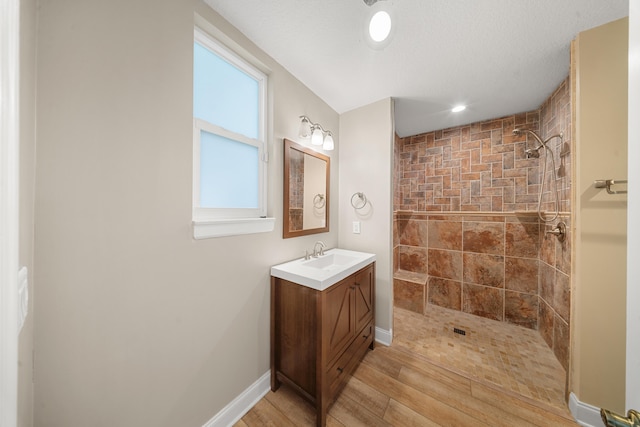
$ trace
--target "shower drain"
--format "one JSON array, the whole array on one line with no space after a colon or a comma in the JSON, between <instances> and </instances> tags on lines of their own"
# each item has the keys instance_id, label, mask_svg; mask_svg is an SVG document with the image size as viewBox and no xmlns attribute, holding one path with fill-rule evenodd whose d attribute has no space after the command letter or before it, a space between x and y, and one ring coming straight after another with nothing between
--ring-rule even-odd
<instances>
[{"instance_id":1,"label":"shower drain","mask_svg":"<svg viewBox=\"0 0 640 427\"><path fill-rule=\"evenodd\" d=\"M455 334L456 333L462 335L466 335L466 331L462 329L456 328L454 326L453 330Z\"/></svg>"}]
</instances>

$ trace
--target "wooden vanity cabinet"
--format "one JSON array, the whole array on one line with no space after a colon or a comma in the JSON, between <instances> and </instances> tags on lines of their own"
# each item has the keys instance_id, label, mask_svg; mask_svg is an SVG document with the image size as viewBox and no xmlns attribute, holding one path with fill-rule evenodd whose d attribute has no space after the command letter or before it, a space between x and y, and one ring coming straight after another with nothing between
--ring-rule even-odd
<instances>
[{"instance_id":1,"label":"wooden vanity cabinet","mask_svg":"<svg viewBox=\"0 0 640 427\"><path fill-rule=\"evenodd\" d=\"M275 392L283 381L316 406L317 426L325 426L327 410L368 350L374 347L375 261L357 272L324 290L320 291L279 278L271 276L271 389Z\"/></svg>"}]
</instances>

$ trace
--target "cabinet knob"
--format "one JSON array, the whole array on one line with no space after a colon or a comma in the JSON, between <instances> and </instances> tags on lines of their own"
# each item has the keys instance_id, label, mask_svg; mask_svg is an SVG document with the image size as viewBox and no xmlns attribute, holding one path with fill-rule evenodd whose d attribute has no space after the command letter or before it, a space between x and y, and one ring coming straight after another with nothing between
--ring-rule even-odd
<instances>
[{"instance_id":1,"label":"cabinet knob","mask_svg":"<svg viewBox=\"0 0 640 427\"><path fill-rule=\"evenodd\" d=\"M358 282L355 283L356 286L360 286L360 283Z\"/></svg>"},{"instance_id":2,"label":"cabinet knob","mask_svg":"<svg viewBox=\"0 0 640 427\"><path fill-rule=\"evenodd\" d=\"M356 289L355 288L355 286L350 286L349 288L352 290Z\"/></svg>"},{"instance_id":3,"label":"cabinet knob","mask_svg":"<svg viewBox=\"0 0 640 427\"><path fill-rule=\"evenodd\" d=\"M343 368L339 367L337 369L341 374L343 372Z\"/></svg>"}]
</instances>

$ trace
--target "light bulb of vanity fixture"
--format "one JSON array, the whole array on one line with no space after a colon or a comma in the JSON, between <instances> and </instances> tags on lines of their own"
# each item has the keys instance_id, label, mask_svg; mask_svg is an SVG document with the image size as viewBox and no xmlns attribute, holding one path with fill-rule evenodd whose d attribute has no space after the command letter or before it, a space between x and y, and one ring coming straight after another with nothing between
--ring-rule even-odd
<instances>
[{"instance_id":1,"label":"light bulb of vanity fixture","mask_svg":"<svg viewBox=\"0 0 640 427\"><path fill-rule=\"evenodd\" d=\"M323 150L329 151L334 149L334 143L331 132L327 132L327 134L324 139L323 146Z\"/></svg>"},{"instance_id":2,"label":"light bulb of vanity fixture","mask_svg":"<svg viewBox=\"0 0 640 427\"><path fill-rule=\"evenodd\" d=\"M305 116L300 116L301 120L301 122L299 132L299 136L302 138L308 138L311 134L311 123L309 119Z\"/></svg>"},{"instance_id":3,"label":"light bulb of vanity fixture","mask_svg":"<svg viewBox=\"0 0 640 427\"><path fill-rule=\"evenodd\" d=\"M319 126L315 126L311 134L311 144L314 145L323 145L323 133Z\"/></svg>"}]
</instances>

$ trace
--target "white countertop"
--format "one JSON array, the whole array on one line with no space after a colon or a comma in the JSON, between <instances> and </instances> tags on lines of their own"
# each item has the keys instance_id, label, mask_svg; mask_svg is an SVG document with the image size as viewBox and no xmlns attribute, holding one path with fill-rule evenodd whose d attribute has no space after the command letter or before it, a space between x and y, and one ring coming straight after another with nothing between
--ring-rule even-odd
<instances>
[{"instance_id":1,"label":"white countertop","mask_svg":"<svg viewBox=\"0 0 640 427\"><path fill-rule=\"evenodd\" d=\"M375 254L346 250L337 248L326 251L324 255L306 260L302 258L291 261L271 267L271 276L283 279L321 291L329 287L363 268L376 260Z\"/></svg>"}]
</instances>

